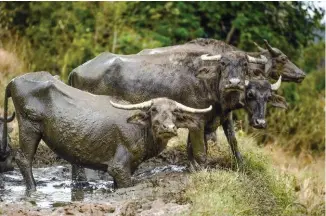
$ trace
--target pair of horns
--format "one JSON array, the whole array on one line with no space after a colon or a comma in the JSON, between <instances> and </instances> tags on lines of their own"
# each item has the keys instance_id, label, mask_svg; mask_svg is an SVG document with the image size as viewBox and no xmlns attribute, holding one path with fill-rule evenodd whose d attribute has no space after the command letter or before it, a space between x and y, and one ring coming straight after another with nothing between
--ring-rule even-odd
<instances>
[{"instance_id":1,"label":"pair of horns","mask_svg":"<svg viewBox=\"0 0 326 216\"><path fill-rule=\"evenodd\" d=\"M282 76L280 76L277 82L273 84L269 84L271 85L271 90L275 91L278 90L281 85ZM245 86L248 86L249 84L249 80L245 80Z\"/></svg>"},{"instance_id":2,"label":"pair of horns","mask_svg":"<svg viewBox=\"0 0 326 216\"><path fill-rule=\"evenodd\" d=\"M129 105L115 103L111 101L109 102L111 103L113 107L126 110L144 109L148 109L152 106L155 101L161 100L163 99L153 99L151 100L136 104L127 104ZM182 104L175 101L174 102L178 109L179 109L182 111L188 112L191 113L206 113L212 110L212 106L211 105L207 108L203 109L198 109L186 106Z\"/></svg>"},{"instance_id":3,"label":"pair of horns","mask_svg":"<svg viewBox=\"0 0 326 216\"><path fill-rule=\"evenodd\" d=\"M264 64L266 64L268 60L267 59L265 56L261 55L260 58L256 58L248 55L246 55L249 63ZM201 56L201 59L204 60L216 60L216 61L220 60L222 56L221 54L212 56L208 56L208 54L205 54Z\"/></svg>"},{"instance_id":4,"label":"pair of horns","mask_svg":"<svg viewBox=\"0 0 326 216\"><path fill-rule=\"evenodd\" d=\"M270 45L266 39L264 39L264 41L265 45L270 53L274 56L280 55L281 54L280 51L274 48ZM265 50L264 48L260 47L257 43L253 42L256 47L257 47L260 52L264 52Z\"/></svg>"}]
</instances>

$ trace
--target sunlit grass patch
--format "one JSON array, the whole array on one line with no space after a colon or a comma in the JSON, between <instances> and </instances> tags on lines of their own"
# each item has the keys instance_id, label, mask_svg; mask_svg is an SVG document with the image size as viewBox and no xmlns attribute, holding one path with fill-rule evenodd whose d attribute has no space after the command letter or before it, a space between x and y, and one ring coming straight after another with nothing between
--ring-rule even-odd
<instances>
[{"instance_id":1,"label":"sunlit grass patch","mask_svg":"<svg viewBox=\"0 0 326 216\"><path fill-rule=\"evenodd\" d=\"M255 139L239 136L238 141L241 152L245 159L245 163L244 167L241 171L237 171L235 166L225 167L221 164L211 170L204 170L200 172L194 173L189 176L189 184L185 193L186 198L192 203L192 214L195 215L298 215L306 213L306 209L300 205L297 205L293 187L294 177L281 173L272 167L270 158L262 150L255 146ZM219 132L219 143L209 147L210 156L224 158L226 164L232 164L233 159L230 154L223 150L229 148L223 135ZM222 156L218 154L224 152Z\"/></svg>"},{"instance_id":2,"label":"sunlit grass patch","mask_svg":"<svg viewBox=\"0 0 326 216\"><path fill-rule=\"evenodd\" d=\"M295 193L298 198L298 202L305 207L310 215L325 215L325 160L324 156L320 157L313 157L309 154L304 154L302 153L298 156L294 156L288 153L284 152L284 150L278 146L268 145L265 149L272 157L274 166L278 168L281 172L290 174L295 176Z\"/></svg>"}]
</instances>

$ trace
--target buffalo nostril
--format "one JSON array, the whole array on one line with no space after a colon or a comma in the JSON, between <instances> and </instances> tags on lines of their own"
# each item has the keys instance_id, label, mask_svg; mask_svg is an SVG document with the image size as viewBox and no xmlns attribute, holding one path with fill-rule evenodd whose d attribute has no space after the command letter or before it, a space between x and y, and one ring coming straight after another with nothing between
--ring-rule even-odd
<instances>
[{"instance_id":1,"label":"buffalo nostril","mask_svg":"<svg viewBox=\"0 0 326 216\"><path fill-rule=\"evenodd\" d=\"M266 121L263 119L254 119L253 122L255 127L260 128L265 128L266 126Z\"/></svg>"},{"instance_id":2,"label":"buffalo nostril","mask_svg":"<svg viewBox=\"0 0 326 216\"><path fill-rule=\"evenodd\" d=\"M267 122L263 119L258 119L256 120L258 124L263 125L267 124L265 123Z\"/></svg>"},{"instance_id":3,"label":"buffalo nostril","mask_svg":"<svg viewBox=\"0 0 326 216\"><path fill-rule=\"evenodd\" d=\"M236 85L240 83L240 79L236 78L233 78L229 79L229 81L232 85Z\"/></svg>"},{"instance_id":4,"label":"buffalo nostril","mask_svg":"<svg viewBox=\"0 0 326 216\"><path fill-rule=\"evenodd\" d=\"M176 131L177 129L177 128L174 124L168 125L163 124L162 127L164 130L172 131Z\"/></svg>"}]
</instances>

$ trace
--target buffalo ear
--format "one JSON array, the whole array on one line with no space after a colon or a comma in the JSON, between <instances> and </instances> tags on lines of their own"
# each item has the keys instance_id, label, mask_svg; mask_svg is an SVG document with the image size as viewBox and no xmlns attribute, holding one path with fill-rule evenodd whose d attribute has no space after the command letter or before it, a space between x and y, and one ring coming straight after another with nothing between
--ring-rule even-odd
<instances>
[{"instance_id":1,"label":"buffalo ear","mask_svg":"<svg viewBox=\"0 0 326 216\"><path fill-rule=\"evenodd\" d=\"M208 67L203 67L201 68L200 68L198 72L194 75L199 79L201 79L206 80L211 79L216 77L216 71L215 73L216 68Z\"/></svg>"},{"instance_id":2,"label":"buffalo ear","mask_svg":"<svg viewBox=\"0 0 326 216\"><path fill-rule=\"evenodd\" d=\"M181 113L179 113L177 114L176 115L176 123L177 128L182 128L195 129L200 127L200 114Z\"/></svg>"},{"instance_id":3,"label":"buffalo ear","mask_svg":"<svg viewBox=\"0 0 326 216\"><path fill-rule=\"evenodd\" d=\"M139 112L131 116L127 119L127 123L135 124L143 126L148 126L149 124L149 116L146 112L142 111Z\"/></svg>"},{"instance_id":4,"label":"buffalo ear","mask_svg":"<svg viewBox=\"0 0 326 216\"><path fill-rule=\"evenodd\" d=\"M284 97L280 96L276 94L272 93L272 95L270 99L269 98L269 102L272 106L280 108L287 109L288 107L288 105Z\"/></svg>"}]
</instances>

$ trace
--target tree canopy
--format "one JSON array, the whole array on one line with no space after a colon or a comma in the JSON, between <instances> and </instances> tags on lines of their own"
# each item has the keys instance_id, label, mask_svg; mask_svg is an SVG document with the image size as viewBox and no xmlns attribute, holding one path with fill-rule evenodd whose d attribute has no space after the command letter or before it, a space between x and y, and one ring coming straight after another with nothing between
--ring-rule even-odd
<instances>
[{"instance_id":1,"label":"tree canopy","mask_svg":"<svg viewBox=\"0 0 326 216\"><path fill-rule=\"evenodd\" d=\"M0 2L0 34L2 43L14 34L18 39L25 38L25 42L32 48L31 59L31 70L48 70L54 73L61 74L65 77L75 67L104 51L126 54L136 53L143 49L178 44L200 37L223 40L242 49L250 51L254 49L252 41L262 44L262 39L267 39L272 45L285 51L292 59L300 57L300 51L318 36L318 32L324 28L320 23L324 14L323 10L303 2L197 2Z\"/></svg>"}]
</instances>

